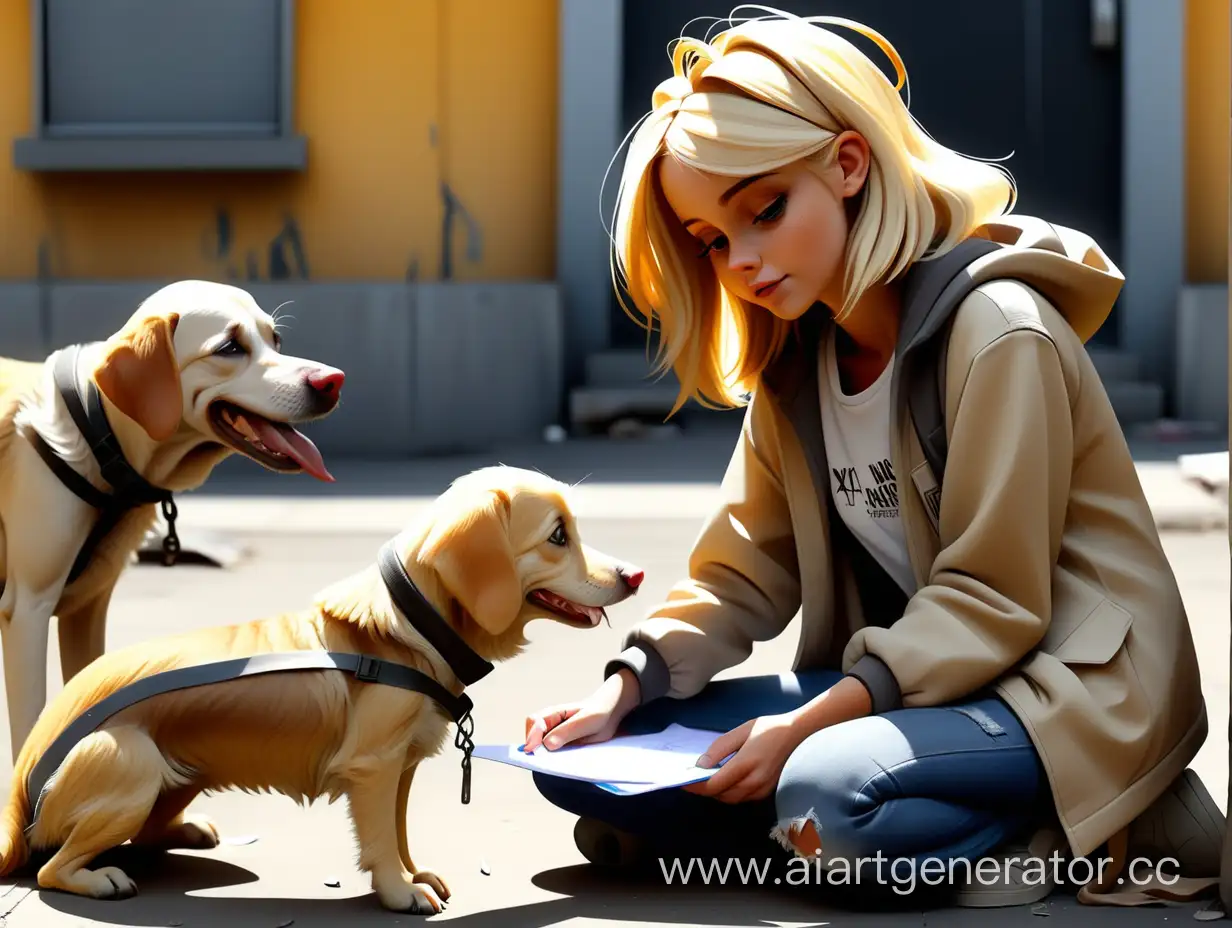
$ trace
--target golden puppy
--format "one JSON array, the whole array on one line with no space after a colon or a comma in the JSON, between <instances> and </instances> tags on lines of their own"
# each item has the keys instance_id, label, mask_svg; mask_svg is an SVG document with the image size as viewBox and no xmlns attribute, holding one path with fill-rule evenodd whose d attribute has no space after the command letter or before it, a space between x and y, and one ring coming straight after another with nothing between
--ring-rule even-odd
<instances>
[{"instance_id":1,"label":"golden puppy","mask_svg":"<svg viewBox=\"0 0 1232 928\"><path fill-rule=\"evenodd\" d=\"M53 379L57 363L79 349L74 372L81 390L96 386L106 418L126 462L147 482L161 489L179 491L200 486L219 462L236 451L279 473L304 472L332 481L315 446L289 424L322 418L338 404L344 373L320 363L282 354L274 320L241 288L198 281L183 281L164 287L147 299L119 332L104 341L57 351L43 363L0 359L0 620L12 751L15 756L47 699L45 673L49 619L57 615L62 674L66 681L104 651L107 604L119 576L142 543L157 515L157 504L148 502L129 510L100 542L83 573L68 582L75 561L101 512L74 493L39 454L35 441L100 491L112 493L94 453L78 427Z\"/></svg>"},{"instance_id":2,"label":"golden puppy","mask_svg":"<svg viewBox=\"0 0 1232 928\"><path fill-rule=\"evenodd\" d=\"M347 796L359 846L359 860L383 906L398 911L439 911L449 892L442 880L415 866L406 844L407 795L417 763L442 749L450 722L437 703L420 693L372 682L338 670L278 671L163 693L124 708L78 742L48 781L34 826L27 777L49 745L78 715L131 682L172 668L276 652L327 651L365 654L420 670L456 696L465 688L448 663L394 603L376 564L330 586L304 611L142 643L104 655L77 675L47 707L18 757L7 805L0 814L0 876L25 863L31 850L59 850L38 870L38 885L103 899L135 894L135 885L118 868L85 869L96 854L127 841L164 847L212 847L218 843L217 829L203 818L184 816L184 809L200 792L232 788L276 791L300 801ZM607 607L635 593L643 573L583 545L562 484L535 472L494 466L457 479L416 524L394 539L395 558L438 616L480 659L508 659L524 647L523 627L534 618L546 617L587 628L599 623Z\"/></svg>"}]
</instances>

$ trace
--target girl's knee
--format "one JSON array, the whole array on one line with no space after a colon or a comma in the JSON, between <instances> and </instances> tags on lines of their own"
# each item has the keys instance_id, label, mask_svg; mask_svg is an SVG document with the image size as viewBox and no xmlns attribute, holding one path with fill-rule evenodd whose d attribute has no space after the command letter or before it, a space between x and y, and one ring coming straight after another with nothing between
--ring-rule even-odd
<instances>
[{"instance_id":1,"label":"girl's knee","mask_svg":"<svg viewBox=\"0 0 1232 928\"><path fill-rule=\"evenodd\" d=\"M825 737L828 732L820 732L805 741L789 758L781 774L776 794L777 823L771 836L787 850L810 859L815 856L854 858L873 853L861 824L876 809L877 801L869 791L872 780L882 771L866 750L851 750L842 743L845 739Z\"/></svg>"}]
</instances>

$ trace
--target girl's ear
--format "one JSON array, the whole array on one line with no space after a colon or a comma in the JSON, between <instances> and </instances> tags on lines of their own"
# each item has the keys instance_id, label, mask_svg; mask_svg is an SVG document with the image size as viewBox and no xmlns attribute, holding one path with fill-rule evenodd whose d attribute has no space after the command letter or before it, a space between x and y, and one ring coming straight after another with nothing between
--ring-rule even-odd
<instances>
[{"instance_id":1,"label":"girl's ear","mask_svg":"<svg viewBox=\"0 0 1232 928\"><path fill-rule=\"evenodd\" d=\"M867 179L871 161L871 153L867 140L859 133L853 130L847 130L836 136L833 163L842 173L838 182L842 198L850 198L861 192Z\"/></svg>"}]
</instances>

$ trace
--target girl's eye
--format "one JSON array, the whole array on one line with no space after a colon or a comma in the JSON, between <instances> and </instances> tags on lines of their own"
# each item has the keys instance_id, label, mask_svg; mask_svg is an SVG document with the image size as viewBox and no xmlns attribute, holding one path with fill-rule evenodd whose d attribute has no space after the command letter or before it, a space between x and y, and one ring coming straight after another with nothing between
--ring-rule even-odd
<instances>
[{"instance_id":1,"label":"girl's eye","mask_svg":"<svg viewBox=\"0 0 1232 928\"><path fill-rule=\"evenodd\" d=\"M711 242L705 245L698 257L703 258L707 257L712 250L721 250L726 244L726 237L720 235Z\"/></svg>"},{"instance_id":2,"label":"girl's eye","mask_svg":"<svg viewBox=\"0 0 1232 928\"><path fill-rule=\"evenodd\" d=\"M787 198L785 194L780 194L766 209L755 217L754 222L766 222L773 221L781 217L784 212Z\"/></svg>"}]
</instances>

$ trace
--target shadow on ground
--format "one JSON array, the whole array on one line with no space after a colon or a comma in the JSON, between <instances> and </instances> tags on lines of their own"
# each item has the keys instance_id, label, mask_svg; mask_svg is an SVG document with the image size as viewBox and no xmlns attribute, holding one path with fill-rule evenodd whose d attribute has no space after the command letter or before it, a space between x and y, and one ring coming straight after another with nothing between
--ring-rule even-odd
<instances>
[{"instance_id":1,"label":"shadow on ground","mask_svg":"<svg viewBox=\"0 0 1232 928\"><path fill-rule=\"evenodd\" d=\"M759 926L921 925L928 923L965 926L1038 924L1038 916L1052 916L1051 928L1061 924L1137 926L1180 923L1191 919L1199 905L1174 905L1129 909L1078 907L1071 892L1057 891L1044 903L992 910L947 908L945 896L895 896L874 898L852 888L793 886L751 888L738 885L666 886L657 874L612 873L581 865L539 872L532 881L535 886L559 897L534 903L502 907L498 898L483 899L487 911L463 913L453 909L431 919L385 911L372 893L339 898L210 897L190 894L256 882L257 878L250 870L205 856L178 853L152 854L124 847L100 856L97 865L120 865L143 890L134 898L117 901L94 900L35 888L33 877L26 877L0 902L5 913L18 906L8 900L33 888L42 904L62 914L100 924L131 926L226 926L230 928L274 928L293 924L296 928L404 924L432 920L470 928L544 928L573 920L670 925ZM19 908L9 915L15 928L24 924Z\"/></svg>"}]
</instances>

